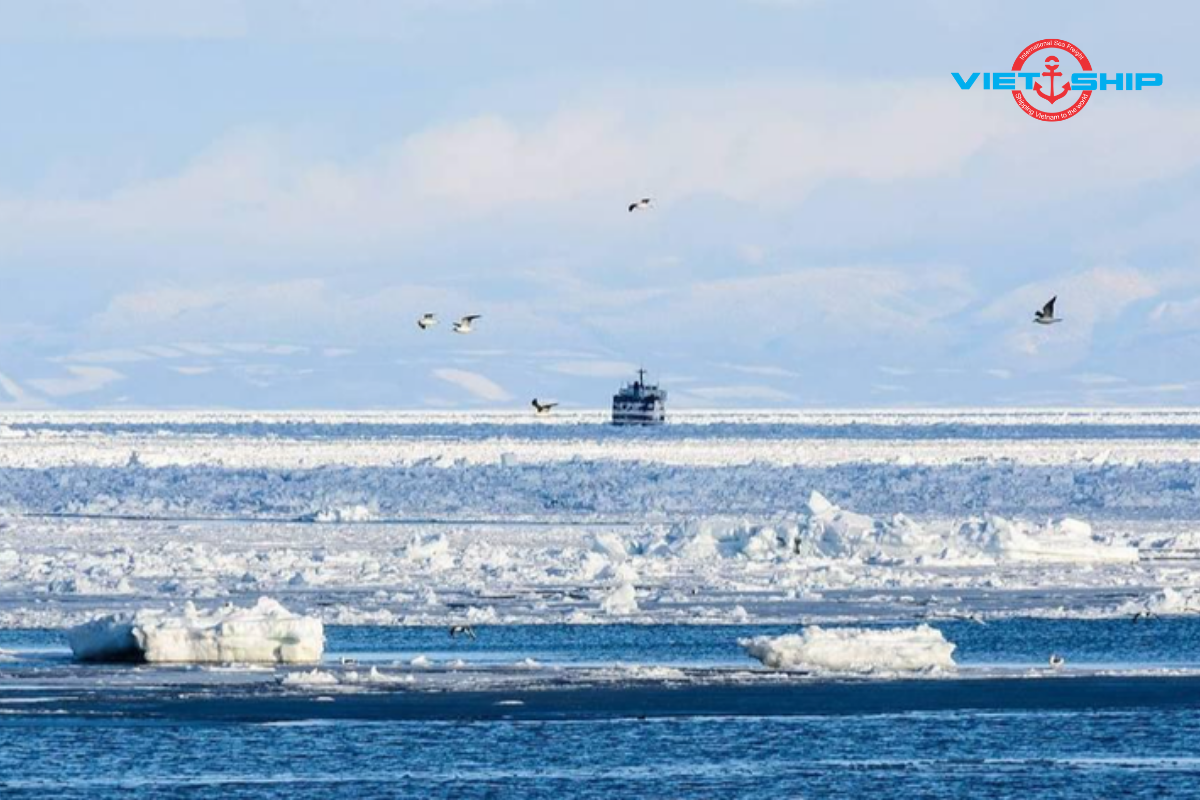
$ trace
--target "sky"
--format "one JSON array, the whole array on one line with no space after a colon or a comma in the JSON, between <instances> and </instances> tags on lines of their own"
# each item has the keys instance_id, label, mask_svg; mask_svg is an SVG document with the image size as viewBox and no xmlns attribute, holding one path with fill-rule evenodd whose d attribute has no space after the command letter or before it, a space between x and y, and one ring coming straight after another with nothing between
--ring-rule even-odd
<instances>
[{"instance_id":1,"label":"sky","mask_svg":"<svg viewBox=\"0 0 1200 800\"><path fill-rule=\"evenodd\" d=\"M671 408L774 408L1200 406L1200 7L1192 2L982 3L941 0L338 0L0 0L0 409L219 408L268 409L524 409L534 396L573 408L601 408L639 365L669 390ZM1077 44L1098 72L1162 72L1163 86L1136 92L1098 91L1077 118L1049 124L1024 115L1007 91L961 90L950 73L1005 71L1028 44L1052 36ZM1062 324L1035 327L1031 314L1054 294ZM482 314L471 336L453 335L449 322L464 314ZM656 207L630 215L628 202L649 194ZM442 324L422 333L414 320L435 311Z\"/></svg>"}]
</instances>

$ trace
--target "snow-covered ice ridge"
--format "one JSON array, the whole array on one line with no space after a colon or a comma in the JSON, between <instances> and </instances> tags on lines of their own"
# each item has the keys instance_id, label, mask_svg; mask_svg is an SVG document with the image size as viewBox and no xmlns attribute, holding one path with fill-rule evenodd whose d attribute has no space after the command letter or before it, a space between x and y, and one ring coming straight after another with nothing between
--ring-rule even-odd
<instances>
[{"instance_id":1,"label":"snow-covered ice ridge","mask_svg":"<svg viewBox=\"0 0 1200 800\"><path fill-rule=\"evenodd\" d=\"M121 466L135 453L144 466L189 466L219 463L230 468L387 467L432 462L440 465L546 463L583 459L709 467L756 463L780 466L824 466L849 463L947 464L982 458L1032 465L1054 465L1084 461L1123 463L1200 461L1200 412L1037 411L1031 412L684 412L672 414L670 425L651 429L614 428L600 412L567 412L543 418L527 414L475 414L381 413L375 414L123 413L0 412L0 467Z\"/></svg>"},{"instance_id":2,"label":"snow-covered ice ridge","mask_svg":"<svg viewBox=\"0 0 1200 800\"><path fill-rule=\"evenodd\" d=\"M736 622L831 618L935 619L997 614L1117 616L1200 613L1200 573L1195 570L1195 535L1167 537L1098 532L1081 520L1018 521L995 516L921 521L899 514L881 519L843 509L814 492L801 512L767 521L717 517L627 525L407 525L133 522L122 520L51 520L6 522L0 546L0 626L59 627L105 612L142 608L149 597L168 602L242 600L265 594L283 600L290 608L320 615L327 624L404 624L586 622Z\"/></svg>"},{"instance_id":3,"label":"snow-covered ice ridge","mask_svg":"<svg viewBox=\"0 0 1200 800\"><path fill-rule=\"evenodd\" d=\"M884 613L962 614L974 609L1103 614L1145 606L1191 613L1200 532L1200 412L680 413L663 429L627 430L605 425L600 414L566 414L546 420L516 414L0 414L0 625L67 625L98 610L125 611L142 599L246 601L265 593L331 623L758 620ZM1078 590L1104 599L1065 597ZM1023 591L1041 599L1012 600Z\"/></svg>"},{"instance_id":4,"label":"snow-covered ice ridge","mask_svg":"<svg viewBox=\"0 0 1200 800\"><path fill-rule=\"evenodd\" d=\"M1200 505L1200 412L1058 411L1018 412L943 412L679 413L668 426L649 430L616 429L595 413L567 413L542 420L526 414L411 414L15 413L0 414L0 513L288 519L381 521L395 518L624 517L651 514L768 514L792 509L816 488L842 504L867 513L1139 514L1197 516Z\"/></svg>"}]
</instances>

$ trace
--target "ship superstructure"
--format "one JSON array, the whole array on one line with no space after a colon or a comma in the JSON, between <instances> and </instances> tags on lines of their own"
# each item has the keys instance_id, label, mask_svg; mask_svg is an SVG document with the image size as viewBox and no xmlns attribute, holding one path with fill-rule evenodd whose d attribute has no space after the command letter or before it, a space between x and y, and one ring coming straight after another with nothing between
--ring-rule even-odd
<instances>
[{"instance_id":1,"label":"ship superstructure","mask_svg":"<svg viewBox=\"0 0 1200 800\"><path fill-rule=\"evenodd\" d=\"M645 383L645 369L638 369L638 379L623 387L613 396L612 413L612 424L617 425L659 425L665 423L665 404L668 393L656 385Z\"/></svg>"}]
</instances>

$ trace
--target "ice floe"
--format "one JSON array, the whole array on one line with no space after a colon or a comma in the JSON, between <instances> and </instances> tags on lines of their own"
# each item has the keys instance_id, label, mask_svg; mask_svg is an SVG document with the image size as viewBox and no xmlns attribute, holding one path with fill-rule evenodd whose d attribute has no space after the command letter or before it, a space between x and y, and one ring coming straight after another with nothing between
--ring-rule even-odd
<instances>
[{"instance_id":1,"label":"ice floe","mask_svg":"<svg viewBox=\"0 0 1200 800\"><path fill-rule=\"evenodd\" d=\"M637 613L639 609L634 586L627 581L618 586L605 596L601 603L602 611L611 616L625 616Z\"/></svg>"},{"instance_id":2,"label":"ice floe","mask_svg":"<svg viewBox=\"0 0 1200 800\"><path fill-rule=\"evenodd\" d=\"M1115 615L1128 615L1136 617L1171 616L1181 616L1195 614L1200 614L1200 588L1184 588L1164 587L1163 589L1144 598L1127 602L1116 609Z\"/></svg>"},{"instance_id":3,"label":"ice floe","mask_svg":"<svg viewBox=\"0 0 1200 800\"><path fill-rule=\"evenodd\" d=\"M324 649L323 623L316 618L293 614L271 598L260 598L252 608L240 608L230 605L208 612L199 611L190 602L181 610L143 610L106 616L80 625L67 631L68 642L76 658L93 661L134 660L155 663L302 663L319 661Z\"/></svg>"},{"instance_id":4,"label":"ice floe","mask_svg":"<svg viewBox=\"0 0 1200 800\"><path fill-rule=\"evenodd\" d=\"M1051 563L1135 563L1138 559L1137 548L1104 540L1094 535L1089 523L1070 518L1035 525L994 515L981 519L970 519L956 528L928 528L899 512L884 521L841 508L814 490L807 503L807 513L801 513L796 521L763 524L725 518L700 519L673 525L662 538L653 538L642 547L643 552L692 560L739 558L748 560L815 559L886 565L979 562L1005 563L1028 562Z\"/></svg>"},{"instance_id":5,"label":"ice floe","mask_svg":"<svg viewBox=\"0 0 1200 800\"><path fill-rule=\"evenodd\" d=\"M282 687L323 690L332 687L386 687L410 684L416 680L410 674L388 673L382 672L373 665L369 670L364 671L352 670L339 672L323 670L315 668L308 671L290 671L278 678L278 682Z\"/></svg>"},{"instance_id":6,"label":"ice floe","mask_svg":"<svg viewBox=\"0 0 1200 800\"><path fill-rule=\"evenodd\" d=\"M772 637L743 638L738 640L747 653L770 669L795 671L821 671L855 673L911 672L954 669L953 652L956 646L945 639L941 632L927 625L911 628L885 629L807 627L801 633Z\"/></svg>"},{"instance_id":7,"label":"ice floe","mask_svg":"<svg viewBox=\"0 0 1200 800\"><path fill-rule=\"evenodd\" d=\"M1138 559L1138 550L1133 547L1102 541L1095 537L1089 524L1080 520L1069 518L1034 526L993 515L981 520L970 520L958 530L959 547L965 552L977 553L1000 561L1076 563L1135 563Z\"/></svg>"}]
</instances>

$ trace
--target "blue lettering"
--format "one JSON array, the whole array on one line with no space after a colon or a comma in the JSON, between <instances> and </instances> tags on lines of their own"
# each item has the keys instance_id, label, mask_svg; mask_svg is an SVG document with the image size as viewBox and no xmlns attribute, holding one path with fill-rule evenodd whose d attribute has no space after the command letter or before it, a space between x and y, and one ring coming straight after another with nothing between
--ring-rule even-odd
<instances>
[{"instance_id":1,"label":"blue lettering","mask_svg":"<svg viewBox=\"0 0 1200 800\"><path fill-rule=\"evenodd\" d=\"M1136 73L1136 90L1140 90L1145 86L1161 86L1163 81L1163 77L1161 73Z\"/></svg>"},{"instance_id":2,"label":"blue lettering","mask_svg":"<svg viewBox=\"0 0 1200 800\"><path fill-rule=\"evenodd\" d=\"M965 90L970 89L973 84L979 76L980 73L976 72L972 74L968 80L964 81L959 73L955 72L951 74L955 79L961 89Z\"/></svg>"},{"instance_id":3,"label":"blue lettering","mask_svg":"<svg viewBox=\"0 0 1200 800\"><path fill-rule=\"evenodd\" d=\"M1099 73L1098 88L1101 90L1105 90L1109 85L1114 85L1117 90L1123 90L1123 76L1121 73L1117 73L1115 78L1111 79L1107 78L1107 73Z\"/></svg>"},{"instance_id":4,"label":"blue lettering","mask_svg":"<svg viewBox=\"0 0 1200 800\"><path fill-rule=\"evenodd\" d=\"M990 73L984 73L983 78L984 76L984 89L987 90L991 89L990 80Z\"/></svg>"},{"instance_id":5,"label":"blue lettering","mask_svg":"<svg viewBox=\"0 0 1200 800\"><path fill-rule=\"evenodd\" d=\"M993 88L997 90L1006 89L1015 89L1015 73L1011 72L998 72L993 74Z\"/></svg>"},{"instance_id":6,"label":"blue lettering","mask_svg":"<svg viewBox=\"0 0 1200 800\"><path fill-rule=\"evenodd\" d=\"M1040 73L1036 72L1018 72L1017 76L1025 79L1025 90L1033 90L1034 86L1033 85L1036 78L1040 77Z\"/></svg>"},{"instance_id":7,"label":"blue lettering","mask_svg":"<svg viewBox=\"0 0 1200 800\"><path fill-rule=\"evenodd\" d=\"M1073 89L1087 91L1097 89L1096 73L1092 72L1076 73L1070 76L1070 82Z\"/></svg>"}]
</instances>

